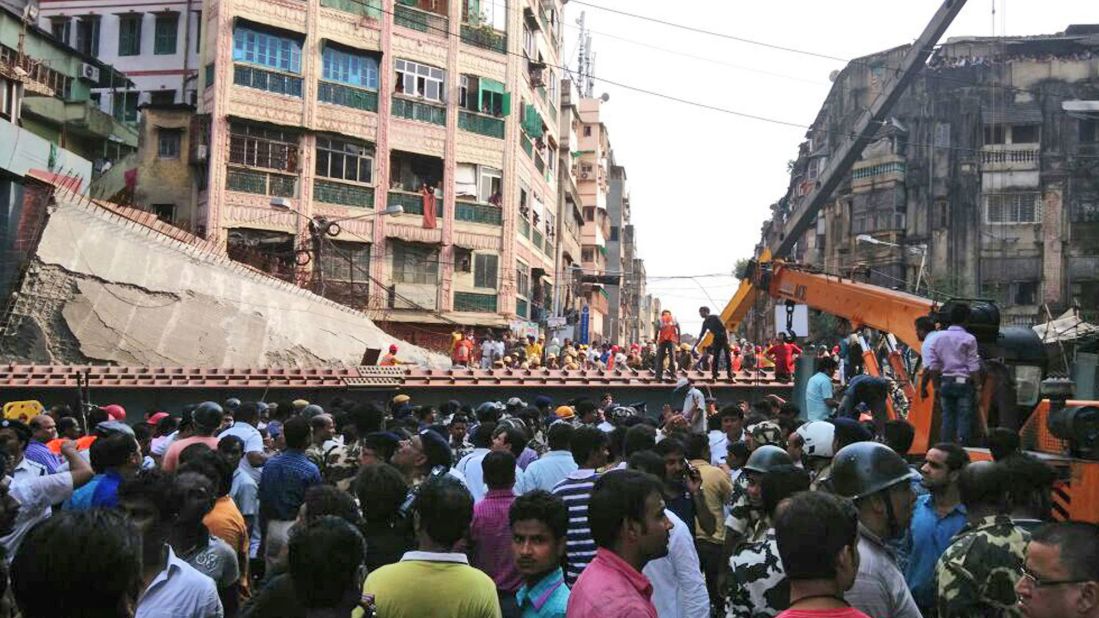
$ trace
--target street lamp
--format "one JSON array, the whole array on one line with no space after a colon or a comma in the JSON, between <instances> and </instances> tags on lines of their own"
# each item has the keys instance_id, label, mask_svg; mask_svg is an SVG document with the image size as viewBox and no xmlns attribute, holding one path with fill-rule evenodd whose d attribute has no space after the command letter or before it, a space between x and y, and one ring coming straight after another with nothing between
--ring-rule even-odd
<instances>
[{"instance_id":1,"label":"street lamp","mask_svg":"<svg viewBox=\"0 0 1099 618\"><path fill-rule=\"evenodd\" d=\"M927 244L922 244L907 246L878 239L868 234L860 234L856 236L856 241L862 243L900 248L908 251L914 255L919 254L921 258L917 279L914 290L915 294L918 292L924 271L927 253Z\"/></svg>"}]
</instances>

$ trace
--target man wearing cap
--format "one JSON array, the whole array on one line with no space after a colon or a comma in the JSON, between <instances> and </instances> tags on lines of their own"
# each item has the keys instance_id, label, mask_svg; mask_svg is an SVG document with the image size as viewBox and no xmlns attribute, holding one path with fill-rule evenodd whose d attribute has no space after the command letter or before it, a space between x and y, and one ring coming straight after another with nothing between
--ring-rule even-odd
<instances>
[{"instance_id":1,"label":"man wearing cap","mask_svg":"<svg viewBox=\"0 0 1099 618\"><path fill-rule=\"evenodd\" d=\"M0 539L9 561L13 559L23 538L36 524L50 516L52 505L60 503L69 498L73 491L89 481L93 474L91 467L79 454L71 440L61 443L61 453L70 468L67 472L39 475L27 475L17 478L7 477L8 495L20 504L12 531ZM0 419L0 451L7 455L9 464L23 460L23 451L30 438L30 430L22 423L8 419Z\"/></svg>"},{"instance_id":2,"label":"man wearing cap","mask_svg":"<svg viewBox=\"0 0 1099 618\"><path fill-rule=\"evenodd\" d=\"M682 415L687 419L691 432L704 434L706 430L705 395L688 378L684 377L678 380L675 386L675 392L685 392L685 397L682 409Z\"/></svg>"},{"instance_id":3,"label":"man wearing cap","mask_svg":"<svg viewBox=\"0 0 1099 618\"><path fill-rule=\"evenodd\" d=\"M217 450L218 438L213 435L221 426L224 414L220 405L215 402L207 401L196 407L192 413L192 421L195 435L174 441L165 453L162 462L163 469L170 472L174 472L178 465L179 454L187 447L197 443L204 444L212 450Z\"/></svg>"},{"instance_id":4,"label":"man wearing cap","mask_svg":"<svg viewBox=\"0 0 1099 618\"><path fill-rule=\"evenodd\" d=\"M31 438L25 451L25 458L43 466L49 474L55 473L60 463L59 459L45 444L57 438L57 428L56 423L50 415L42 414L31 419L28 426L31 431Z\"/></svg>"},{"instance_id":5,"label":"man wearing cap","mask_svg":"<svg viewBox=\"0 0 1099 618\"><path fill-rule=\"evenodd\" d=\"M911 484L912 470L904 460L887 446L874 442L858 442L841 448L834 457L831 484L835 494L854 500L859 516L859 567L854 585L845 595L846 601L859 610L871 616L888 616L894 618L920 618L921 614L897 565L885 542L900 537L908 528L915 499Z\"/></svg>"}]
</instances>

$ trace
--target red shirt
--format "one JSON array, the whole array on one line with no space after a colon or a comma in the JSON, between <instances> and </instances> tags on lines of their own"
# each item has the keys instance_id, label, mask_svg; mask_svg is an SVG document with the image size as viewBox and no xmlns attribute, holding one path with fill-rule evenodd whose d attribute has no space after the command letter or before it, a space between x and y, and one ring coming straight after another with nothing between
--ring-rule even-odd
<instances>
[{"instance_id":1,"label":"red shirt","mask_svg":"<svg viewBox=\"0 0 1099 618\"><path fill-rule=\"evenodd\" d=\"M846 608L822 609L816 609L786 610L778 614L777 618L870 618L869 616L854 608L848 607Z\"/></svg>"},{"instance_id":2,"label":"red shirt","mask_svg":"<svg viewBox=\"0 0 1099 618\"><path fill-rule=\"evenodd\" d=\"M677 333L678 323L670 316L666 318L662 317L661 316L658 339L658 343L669 342L678 343L678 335Z\"/></svg>"},{"instance_id":3,"label":"red shirt","mask_svg":"<svg viewBox=\"0 0 1099 618\"><path fill-rule=\"evenodd\" d=\"M651 600L653 588L648 578L611 551L605 548L598 548L595 559L584 569L570 593L567 612L568 618L657 618L658 614Z\"/></svg>"},{"instance_id":4,"label":"red shirt","mask_svg":"<svg viewBox=\"0 0 1099 618\"><path fill-rule=\"evenodd\" d=\"M792 373L794 369L794 358L796 354L801 354L802 350L794 344L788 343L773 345L767 350L766 354L774 359L776 370L780 368L785 368L785 373Z\"/></svg>"}]
</instances>

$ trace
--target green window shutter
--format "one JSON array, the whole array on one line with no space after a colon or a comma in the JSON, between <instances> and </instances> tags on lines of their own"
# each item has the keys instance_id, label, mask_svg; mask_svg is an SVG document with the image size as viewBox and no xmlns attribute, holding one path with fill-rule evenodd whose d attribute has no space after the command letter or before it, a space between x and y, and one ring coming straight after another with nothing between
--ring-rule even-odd
<instances>
[{"instance_id":1,"label":"green window shutter","mask_svg":"<svg viewBox=\"0 0 1099 618\"><path fill-rule=\"evenodd\" d=\"M510 115L511 107L511 94L506 92L503 93L502 111L502 115L506 117Z\"/></svg>"},{"instance_id":2,"label":"green window shutter","mask_svg":"<svg viewBox=\"0 0 1099 618\"><path fill-rule=\"evenodd\" d=\"M468 11L466 17L467 23L479 23L480 13L479 0L467 0L468 6Z\"/></svg>"}]
</instances>

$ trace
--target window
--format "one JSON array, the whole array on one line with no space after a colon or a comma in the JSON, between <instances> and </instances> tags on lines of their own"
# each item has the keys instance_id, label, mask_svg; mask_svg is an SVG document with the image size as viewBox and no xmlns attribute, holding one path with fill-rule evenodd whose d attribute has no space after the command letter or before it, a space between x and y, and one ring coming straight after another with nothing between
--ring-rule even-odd
<instances>
[{"instance_id":1,"label":"window","mask_svg":"<svg viewBox=\"0 0 1099 618\"><path fill-rule=\"evenodd\" d=\"M584 221L589 222L593 222L595 218L595 207L588 206L583 208Z\"/></svg>"},{"instance_id":2,"label":"window","mask_svg":"<svg viewBox=\"0 0 1099 618\"><path fill-rule=\"evenodd\" d=\"M361 282L365 283L369 281L370 259L370 244L334 240L326 243L318 263L323 275L327 280L350 282Z\"/></svg>"},{"instance_id":3,"label":"window","mask_svg":"<svg viewBox=\"0 0 1099 618\"><path fill-rule=\"evenodd\" d=\"M1009 287L1009 301L1015 305L1037 305L1039 283L1035 281L1021 281L1019 282L1012 282Z\"/></svg>"},{"instance_id":4,"label":"window","mask_svg":"<svg viewBox=\"0 0 1099 618\"><path fill-rule=\"evenodd\" d=\"M113 96L113 115L115 119L121 122L137 122L137 109L139 93L135 91L130 92L116 92Z\"/></svg>"},{"instance_id":5,"label":"window","mask_svg":"<svg viewBox=\"0 0 1099 618\"><path fill-rule=\"evenodd\" d=\"M372 147L346 141L319 136L316 139L316 176L358 182L372 184L373 162L374 152Z\"/></svg>"},{"instance_id":6,"label":"window","mask_svg":"<svg viewBox=\"0 0 1099 618\"><path fill-rule=\"evenodd\" d=\"M442 69L405 60L397 59L395 63L397 78L396 84L397 92L422 97L434 101L443 102L445 90L444 85L445 73Z\"/></svg>"},{"instance_id":7,"label":"window","mask_svg":"<svg viewBox=\"0 0 1099 618\"><path fill-rule=\"evenodd\" d=\"M455 272L468 273L472 272L472 250L455 246L453 252L454 268Z\"/></svg>"},{"instance_id":8,"label":"window","mask_svg":"<svg viewBox=\"0 0 1099 618\"><path fill-rule=\"evenodd\" d=\"M1040 194L1036 193L1002 193L985 195L985 219L987 224L1030 224L1040 222Z\"/></svg>"},{"instance_id":9,"label":"window","mask_svg":"<svg viewBox=\"0 0 1099 618\"><path fill-rule=\"evenodd\" d=\"M582 248L582 262L589 263L594 261L594 250L590 248Z\"/></svg>"},{"instance_id":10,"label":"window","mask_svg":"<svg viewBox=\"0 0 1099 618\"><path fill-rule=\"evenodd\" d=\"M234 32L234 43L233 60L260 65L274 69L297 74L301 74L301 42L285 37L281 37L261 31L238 26Z\"/></svg>"},{"instance_id":11,"label":"window","mask_svg":"<svg viewBox=\"0 0 1099 618\"><path fill-rule=\"evenodd\" d=\"M158 14L155 19L154 42L154 54L159 55L171 55L176 53L177 49L177 39L178 31L179 13L166 13Z\"/></svg>"},{"instance_id":12,"label":"window","mask_svg":"<svg viewBox=\"0 0 1099 618\"><path fill-rule=\"evenodd\" d=\"M492 168L481 166L480 170L479 197L479 202L500 205L502 197L502 171Z\"/></svg>"},{"instance_id":13,"label":"window","mask_svg":"<svg viewBox=\"0 0 1099 618\"><path fill-rule=\"evenodd\" d=\"M945 200L937 200L936 205L937 227L941 228L945 228L949 226L949 211L948 202Z\"/></svg>"},{"instance_id":14,"label":"window","mask_svg":"<svg viewBox=\"0 0 1099 618\"><path fill-rule=\"evenodd\" d=\"M175 101L175 90L163 90L159 91L154 91L150 93L150 103L153 105L172 105Z\"/></svg>"},{"instance_id":15,"label":"window","mask_svg":"<svg viewBox=\"0 0 1099 618\"><path fill-rule=\"evenodd\" d=\"M168 159L175 159L179 158L180 154L182 133L182 129L174 129L158 128L158 157Z\"/></svg>"},{"instance_id":16,"label":"window","mask_svg":"<svg viewBox=\"0 0 1099 618\"><path fill-rule=\"evenodd\" d=\"M1099 119L1082 119L1078 120L1079 133L1078 138L1080 143L1086 143L1091 144L1099 142Z\"/></svg>"},{"instance_id":17,"label":"window","mask_svg":"<svg viewBox=\"0 0 1099 618\"><path fill-rule=\"evenodd\" d=\"M159 220L171 223L174 220L175 204L152 204L151 207Z\"/></svg>"},{"instance_id":18,"label":"window","mask_svg":"<svg viewBox=\"0 0 1099 618\"><path fill-rule=\"evenodd\" d=\"M613 241L619 241L619 226L615 226L611 225L610 228L610 234L608 240Z\"/></svg>"},{"instance_id":19,"label":"window","mask_svg":"<svg viewBox=\"0 0 1099 618\"><path fill-rule=\"evenodd\" d=\"M8 120L15 120L16 114L21 107L17 100L19 89L17 83L0 77L0 116Z\"/></svg>"},{"instance_id":20,"label":"window","mask_svg":"<svg viewBox=\"0 0 1099 618\"><path fill-rule=\"evenodd\" d=\"M230 146L229 159L230 163L255 167L261 167L286 171L297 171L297 136L285 131L244 124L235 123L230 125Z\"/></svg>"},{"instance_id":21,"label":"window","mask_svg":"<svg viewBox=\"0 0 1099 618\"><path fill-rule=\"evenodd\" d=\"M378 61L369 55L344 51L331 46L326 46L322 54L323 70L323 80L337 82L359 87L376 90L378 86Z\"/></svg>"},{"instance_id":22,"label":"window","mask_svg":"<svg viewBox=\"0 0 1099 618\"><path fill-rule=\"evenodd\" d=\"M76 21L76 45L77 51L93 56L99 56L99 15L86 15Z\"/></svg>"},{"instance_id":23,"label":"window","mask_svg":"<svg viewBox=\"0 0 1099 618\"><path fill-rule=\"evenodd\" d=\"M529 266L521 261L517 261L516 278L516 286L517 294L521 296L528 297L530 296L530 273Z\"/></svg>"},{"instance_id":24,"label":"window","mask_svg":"<svg viewBox=\"0 0 1099 618\"><path fill-rule=\"evenodd\" d=\"M590 137L592 134L592 127L590 126L584 126L583 129L583 135L586 137Z\"/></svg>"},{"instance_id":25,"label":"window","mask_svg":"<svg viewBox=\"0 0 1099 618\"><path fill-rule=\"evenodd\" d=\"M143 14L127 14L119 17L119 32L118 55L123 56L139 55L141 50L141 35Z\"/></svg>"},{"instance_id":26,"label":"window","mask_svg":"<svg viewBox=\"0 0 1099 618\"><path fill-rule=\"evenodd\" d=\"M201 11L194 11L193 19L195 26L195 52L196 54L201 52L201 28L202 26Z\"/></svg>"},{"instance_id":27,"label":"window","mask_svg":"<svg viewBox=\"0 0 1099 618\"><path fill-rule=\"evenodd\" d=\"M51 33L54 38L63 43L68 44L70 35L71 21L68 17L57 17L55 18L51 18Z\"/></svg>"},{"instance_id":28,"label":"window","mask_svg":"<svg viewBox=\"0 0 1099 618\"><path fill-rule=\"evenodd\" d=\"M525 24L523 25L522 40L522 48L529 59L534 60L537 58L537 45L535 37L530 28Z\"/></svg>"},{"instance_id":29,"label":"window","mask_svg":"<svg viewBox=\"0 0 1099 618\"><path fill-rule=\"evenodd\" d=\"M438 250L430 246L407 243L395 242L393 252L393 280L400 283L417 284L437 284L438 256Z\"/></svg>"},{"instance_id":30,"label":"window","mask_svg":"<svg viewBox=\"0 0 1099 618\"><path fill-rule=\"evenodd\" d=\"M479 254L474 255L474 287L496 289L498 284L498 256L494 254Z\"/></svg>"},{"instance_id":31,"label":"window","mask_svg":"<svg viewBox=\"0 0 1099 618\"><path fill-rule=\"evenodd\" d=\"M1039 143L1039 125L1014 125L1012 128L1012 143L1016 144L1033 143Z\"/></svg>"},{"instance_id":32,"label":"window","mask_svg":"<svg viewBox=\"0 0 1099 618\"><path fill-rule=\"evenodd\" d=\"M1006 133L1004 125L989 125L984 127L984 145L991 145L1006 144Z\"/></svg>"}]
</instances>

